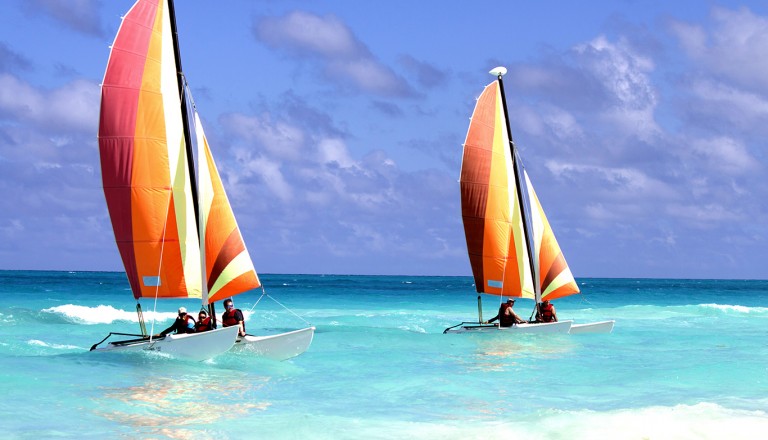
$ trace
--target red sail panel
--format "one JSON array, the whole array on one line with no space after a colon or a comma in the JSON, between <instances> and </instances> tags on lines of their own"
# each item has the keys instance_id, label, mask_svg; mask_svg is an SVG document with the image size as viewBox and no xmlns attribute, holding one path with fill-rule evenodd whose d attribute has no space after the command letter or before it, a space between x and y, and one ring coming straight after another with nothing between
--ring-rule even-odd
<instances>
[{"instance_id":1,"label":"red sail panel","mask_svg":"<svg viewBox=\"0 0 768 440\"><path fill-rule=\"evenodd\" d=\"M522 238L522 227L519 204L516 200L516 191L509 139L498 82L494 81L484 89L476 104L465 141L460 181L462 214L469 258L478 292L498 295L521 296L529 294L532 290L530 286L530 271L527 264L527 251Z\"/></svg>"},{"instance_id":2,"label":"red sail panel","mask_svg":"<svg viewBox=\"0 0 768 440\"><path fill-rule=\"evenodd\" d=\"M203 224L201 230L205 238L204 249L208 298L208 303L224 299L262 286L261 285L247 250L208 144L199 116L195 113L195 125L200 158L199 175L199 189L200 207Z\"/></svg>"},{"instance_id":3,"label":"red sail panel","mask_svg":"<svg viewBox=\"0 0 768 440\"><path fill-rule=\"evenodd\" d=\"M181 128L180 101L176 84L176 66L173 54L167 3L156 0L139 0L124 18L113 45L103 82L99 130L99 143L104 191L118 247L135 298L150 296L169 297L195 296L196 291L188 289L184 260L190 256L186 248L190 235L187 230L189 202L188 196L189 180Z\"/></svg>"}]
</instances>

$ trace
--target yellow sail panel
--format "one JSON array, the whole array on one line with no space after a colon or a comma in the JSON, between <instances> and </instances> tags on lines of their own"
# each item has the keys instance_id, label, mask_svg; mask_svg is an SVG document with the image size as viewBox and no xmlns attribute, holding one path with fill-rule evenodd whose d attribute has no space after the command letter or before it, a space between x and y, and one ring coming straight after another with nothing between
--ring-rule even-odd
<instances>
[{"instance_id":1,"label":"yellow sail panel","mask_svg":"<svg viewBox=\"0 0 768 440\"><path fill-rule=\"evenodd\" d=\"M541 298L550 300L578 293L579 289L561 250L527 173L524 173L528 195L531 205L531 221L536 267L540 281Z\"/></svg>"},{"instance_id":2,"label":"yellow sail panel","mask_svg":"<svg viewBox=\"0 0 768 440\"><path fill-rule=\"evenodd\" d=\"M531 290L530 273L524 241L519 241L522 236L520 206L516 201L516 189L508 131L498 82L494 81L486 87L478 99L465 140L460 182L461 186L462 214L469 257L478 292L499 295L522 296L525 290Z\"/></svg>"},{"instance_id":3,"label":"yellow sail panel","mask_svg":"<svg viewBox=\"0 0 768 440\"><path fill-rule=\"evenodd\" d=\"M199 192L201 223L201 234L206 238L203 245L206 277L207 299L208 303L230 297L257 288L261 285L242 237L218 172L198 115L195 111L195 128L199 152Z\"/></svg>"},{"instance_id":4,"label":"yellow sail panel","mask_svg":"<svg viewBox=\"0 0 768 440\"><path fill-rule=\"evenodd\" d=\"M167 1L139 0L126 15L114 42L103 81L99 136L103 186L117 243L134 296L184 297L199 294L199 288L188 288L199 283L199 264L188 273L186 260L195 258L187 249L191 241L192 254L198 246L195 234L189 234L188 218L191 206L190 185L181 126L181 110Z\"/></svg>"}]
</instances>

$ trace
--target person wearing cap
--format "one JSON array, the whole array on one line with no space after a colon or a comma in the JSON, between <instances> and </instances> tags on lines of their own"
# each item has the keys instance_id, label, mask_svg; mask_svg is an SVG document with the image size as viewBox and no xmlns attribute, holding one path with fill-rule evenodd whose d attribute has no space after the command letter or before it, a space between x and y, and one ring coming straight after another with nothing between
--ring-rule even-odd
<instances>
[{"instance_id":1,"label":"person wearing cap","mask_svg":"<svg viewBox=\"0 0 768 440\"><path fill-rule=\"evenodd\" d=\"M212 322L211 318L207 316L207 312L204 310L200 310L198 317L197 324L195 328L197 332L202 332L212 330Z\"/></svg>"},{"instance_id":2,"label":"person wearing cap","mask_svg":"<svg viewBox=\"0 0 768 440\"><path fill-rule=\"evenodd\" d=\"M498 314L484 323L491 323L498 319L500 327L509 327L514 324L518 324L526 322L518 316L514 311L513 308L515 300L510 298L504 303L500 306Z\"/></svg>"},{"instance_id":3,"label":"person wearing cap","mask_svg":"<svg viewBox=\"0 0 768 440\"><path fill-rule=\"evenodd\" d=\"M165 336L173 331L177 334L191 333L195 333L196 322L194 318L188 314L185 307L180 307L178 310L178 315L174 322L171 326L164 330L160 333L159 337Z\"/></svg>"}]
</instances>

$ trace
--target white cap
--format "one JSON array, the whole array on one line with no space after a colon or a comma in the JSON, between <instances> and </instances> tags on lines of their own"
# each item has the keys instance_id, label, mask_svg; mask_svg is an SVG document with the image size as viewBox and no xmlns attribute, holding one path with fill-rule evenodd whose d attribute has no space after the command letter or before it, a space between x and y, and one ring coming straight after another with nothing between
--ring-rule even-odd
<instances>
[{"instance_id":1,"label":"white cap","mask_svg":"<svg viewBox=\"0 0 768 440\"><path fill-rule=\"evenodd\" d=\"M187 313L187 311L185 307L181 307L178 309L178 313L180 314L184 313Z\"/></svg>"}]
</instances>

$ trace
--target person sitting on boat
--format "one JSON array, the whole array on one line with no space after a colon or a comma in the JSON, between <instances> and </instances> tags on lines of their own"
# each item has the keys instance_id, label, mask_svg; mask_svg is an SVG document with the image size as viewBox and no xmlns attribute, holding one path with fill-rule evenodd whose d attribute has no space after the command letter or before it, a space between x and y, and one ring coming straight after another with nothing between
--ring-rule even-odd
<instances>
[{"instance_id":1,"label":"person sitting on boat","mask_svg":"<svg viewBox=\"0 0 768 440\"><path fill-rule=\"evenodd\" d=\"M550 303L550 301L545 299L542 303L540 303L537 311L536 318L536 322L558 322L554 305Z\"/></svg>"},{"instance_id":2,"label":"person sitting on boat","mask_svg":"<svg viewBox=\"0 0 768 440\"><path fill-rule=\"evenodd\" d=\"M207 316L207 312L205 310L201 310L199 313L196 327L195 328L196 332L201 332L208 331L213 329L212 322L211 318Z\"/></svg>"},{"instance_id":3,"label":"person sitting on boat","mask_svg":"<svg viewBox=\"0 0 768 440\"><path fill-rule=\"evenodd\" d=\"M173 324L169 327L161 332L160 337L165 336L173 331L177 334L191 333L195 333L196 322L194 318L188 314L185 307L180 307L178 310L178 315Z\"/></svg>"},{"instance_id":4,"label":"person sitting on boat","mask_svg":"<svg viewBox=\"0 0 768 440\"><path fill-rule=\"evenodd\" d=\"M509 298L506 303L504 303L500 306L498 314L484 323L491 323L498 319L500 327L509 327L515 324L525 323L525 321L518 316L514 311L513 308L515 300Z\"/></svg>"},{"instance_id":5,"label":"person sitting on boat","mask_svg":"<svg viewBox=\"0 0 768 440\"><path fill-rule=\"evenodd\" d=\"M225 300L223 304L226 309L222 316L222 325L225 327L237 325L239 326L239 336L244 336L246 335L244 323L244 318L242 312L238 309L234 308L233 302L231 298Z\"/></svg>"}]
</instances>

